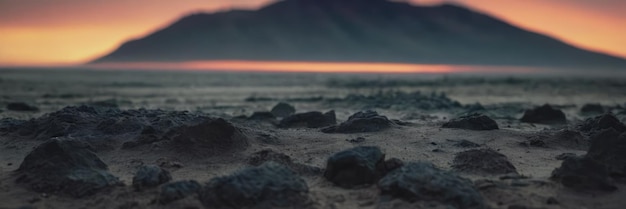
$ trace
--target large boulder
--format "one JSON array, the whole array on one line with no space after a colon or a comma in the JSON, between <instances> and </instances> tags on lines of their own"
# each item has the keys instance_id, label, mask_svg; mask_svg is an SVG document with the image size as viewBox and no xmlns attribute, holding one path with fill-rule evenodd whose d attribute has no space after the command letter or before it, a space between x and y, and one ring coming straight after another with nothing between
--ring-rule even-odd
<instances>
[{"instance_id":1,"label":"large boulder","mask_svg":"<svg viewBox=\"0 0 626 209\"><path fill-rule=\"evenodd\" d=\"M411 202L420 201L436 201L451 206L451 208L468 209L483 209L487 208L482 196L473 186L471 181L460 177L451 173L439 169L429 163L419 162L421 163L410 163L392 171L378 182L378 186L381 191L381 195L404 199Z\"/></svg>"},{"instance_id":2,"label":"large boulder","mask_svg":"<svg viewBox=\"0 0 626 209\"><path fill-rule=\"evenodd\" d=\"M103 189L121 184L118 178L109 173L107 165L95 154L88 144L74 139L61 139L55 138L49 140L38 146L26 156L19 168L16 171L17 176L16 182L22 184L37 192L54 193L65 194L76 197L81 197L93 194Z\"/></svg>"},{"instance_id":3,"label":"large boulder","mask_svg":"<svg viewBox=\"0 0 626 209\"><path fill-rule=\"evenodd\" d=\"M349 133L372 132L380 131L391 127L393 123L385 116L379 115L376 111L368 110L364 111L358 112L349 117L348 120L336 126L333 126L322 129L322 132L329 133Z\"/></svg>"},{"instance_id":4,"label":"large boulder","mask_svg":"<svg viewBox=\"0 0 626 209\"><path fill-rule=\"evenodd\" d=\"M552 108L549 104L545 104L545 105L535 108L531 110L526 110L523 116L520 120L527 123L552 124L563 124L567 123L565 114L560 110Z\"/></svg>"},{"instance_id":5,"label":"large boulder","mask_svg":"<svg viewBox=\"0 0 626 209\"><path fill-rule=\"evenodd\" d=\"M199 198L203 205L212 208L271 208L284 207L297 208L307 202L308 187L305 181L293 171L286 167L277 163L272 162L268 162L259 166L247 168L236 172L228 176L214 178L207 183L202 189L199 194Z\"/></svg>"},{"instance_id":6,"label":"large boulder","mask_svg":"<svg viewBox=\"0 0 626 209\"><path fill-rule=\"evenodd\" d=\"M492 119L487 116L479 114L472 114L453 119L448 122L443 124L441 128L455 128L473 130L490 130L499 129L497 123Z\"/></svg>"},{"instance_id":7,"label":"large boulder","mask_svg":"<svg viewBox=\"0 0 626 209\"><path fill-rule=\"evenodd\" d=\"M360 146L336 153L328 158L324 177L335 184L342 187L349 188L354 186L375 183L383 174L381 173L379 168L384 165L384 158L385 156L378 147L366 146Z\"/></svg>"},{"instance_id":8,"label":"large boulder","mask_svg":"<svg viewBox=\"0 0 626 209\"><path fill-rule=\"evenodd\" d=\"M487 174L495 175L496 174L500 174L517 173L516 169L511 163L506 156L491 149L476 149L457 153L453 161L452 167L457 171L470 173Z\"/></svg>"},{"instance_id":9,"label":"large boulder","mask_svg":"<svg viewBox=\"0 0 626 209\"><path fill-rule=\"evenodd\" d=\"M138 170L134 176L132 182L133 187L138 190L145 188L155 187L159 185L167 182L172 179L171 175L168 170L163 169L158 166L154 165L142 165Z\"/></svg>"},{"instance_id":10,"label":"large boulder","mask_svg":"<svg viewBox=\"0 0 626 209\"><path fill-rule=\"evenodd\" d=\"M319 128L336 124L336 119L335 112L331 110L331 111L325 113L317 112L317 111L302 113L295 114L282 119L279 124L279 127L286 128L296 127Z\"/></svg>"},{"instance_id":11,"label":"large boulder","mask_svg":"<svg viewBox=\"0 0 626 209\"><path fill-rule=\"evenodd\" d=\"M182 199L190 195L197 193L202 187L197 181L193 180L184 180L182 181L178 181L165 184L161 186L160 191L157 201L162 204L166 204L176 200Z\"/></svg>"}]
</instances>

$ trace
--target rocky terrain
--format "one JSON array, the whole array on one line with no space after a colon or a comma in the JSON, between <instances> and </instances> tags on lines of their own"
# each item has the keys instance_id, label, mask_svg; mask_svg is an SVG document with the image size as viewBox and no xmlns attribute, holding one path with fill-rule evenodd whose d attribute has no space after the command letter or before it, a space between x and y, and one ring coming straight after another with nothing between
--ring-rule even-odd
<instances>
[{"instance_id":1,"label":"rocky terrain","mask_svg":"<svg viewBox=\"0 0 626 209\"><path fill-rule=\"evenodd\" d=\"M558 98L539 102L531 96L528 103L516 103L512 95L507 103L484 95L480 104L465 98L460 89L484 90L481 85L465 84L459 87L442 85L436 87L444 93L423 93L425 89L390 88L386 91L364 91L346 87L336 88L347 93L334 95L328 91L324 94L300 93L282 97L278 87L275 94L253 95L245 88L221 93L226 94L245 90L236 104L228 107L214 105L207 109L184 109L204 102L193 102L208 91L186 97L190 103L181 102L173 109L164 100L180 99L173 96L155 96L165 102L155 106L144 105L136 100L118 98L126 93L142 99L155 97L154 87L124 87L117 98L80 100L83 96L45 97L41 94L53 95L45 85L64 87L48 77L28 88L15 87L20 77L5 75L0 86L21 90L2 92L0 130L0 208L199 208L448 208L467 209L498 208L509 209L532 208L563 209L619 209L625 204L626 176L626 130L623 103L610 103L625 98L620 94L621 84L600 92L613 92L603 100L590 100L608 94L577 91L579 95L567 94L568 85L561 84L559 96L579 99L563 103ZM509 93L533 86L552 85L536 81L531 84L488 84L508 88ZM96 92L102 86L75 95L116 95ZM551 93L529 90L540 99ZM171 85L160 89L166 92L176 88ZM26 78L21 85L30 85ZM231 97L222 97L225 104Z\"/></svg>"}]
</instances>

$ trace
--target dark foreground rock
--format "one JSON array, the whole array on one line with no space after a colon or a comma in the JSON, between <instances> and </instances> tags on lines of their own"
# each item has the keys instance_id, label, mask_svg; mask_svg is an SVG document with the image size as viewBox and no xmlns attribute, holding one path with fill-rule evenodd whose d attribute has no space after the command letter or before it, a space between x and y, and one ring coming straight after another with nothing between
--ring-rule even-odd
<instances>
[{"instance_id":1,"label":"dark foreground rock","mask_svg":"<svg viewBox=\"0 0 626 209\"><path fill-rule=\"evenodd\" d=\"M517 173L516 169L510 162L506 156L491 149L477 149L473 150L470 150L458 153L454 158L452 167L457 171L463 172L485 174L491 174L493 175L500 174Z\"/></svg>"},{"instance_id":2,"label":"dark foreground rock","mask_svg":"<svg viewBox=\"0 0 626 209\"><path fill-rule=\"evenodd\" d=\"M29 188L37 192L54 193L61 193L76 197L81 197L94 194L99 191L109 187L121 184L118 178L109 173L107 166L93 151L86 143L72 139L59 139L55 138L49 140L38 146L26 156L20 167L16 171L17 177L16 182L25 185Z\"/></svg>"},{"instance_id":3,"label":"dark foreground rock","mask_svg":"<svg viewBox=\"0 0 626 209\"><path fill-rule=\"evenodd\" d=\"M535 108L531 110L526 110L523 116L520 120L527 123L552 124L565 124L567 121L564 113L560 110L552 108L553 107L545 103L545 105Z\"/></svg>"},{"instance_id":4,"label":"dark foreground rock","mask_svg":"<svg viewBox=\"0 0 626 209\"><path fill-rule=\"evenodd\" d=\"M13 103L8 103L6 106L7 110L16 111L39 111L39 108L36 107L22 102L11 102Z\"/></svg>"},{"instance_id":5,"label":"dark foreground rock","mask_svg":"<svg viewBox=\"0 0 626 209\"><path fill-rule=\"evenodd\" d=\"M620 180L626 180L626 132L621 133L611 128L605 130L591 139L591 145L586 156L605 165L608 169L610 176Z\"/></svg>"},{"instance_id":6,"label":"dark foreground rock","mask_svg":"<svg viewBox=\"0 0 626 209\"><path fill-rule=\"evenodd\" d=\"M449 122L443 124L442 128L455 128L473 130L494 130L499 128L496 122L492 119L487 116L479 114L470 114L472 115L463 116L459 118L450 120Z\"/></svg>"},{"instance_id":7,"label":"dark foreground rock","mask_svg":"<svg viewBox=\"0 0 626 209\"><path fill-rule=\"evenodd\" d=\"M604 114L604 115L588 118L580 124L579 124L577 129L589 136L592 136L597 134L604 130L611 128L620 133L622 132L626 132L626 126L618 119L614 115L610 114Z\"/></svg>"},{"instance_id":8,"label":"dark foreground rock","mask_svg":"<svg viewBox=\"0 0 626 209\"><path fill-rule=\"evenodd\" d=\"M305 181L294 172L285 166L272 162L268 162L259 166L244 169L227 176L215 178L208 182L202 189L199 194L199 199L205 207L214 208L269 208L284 207L297 208L307 202L308 187Z\"/></svg>"},{"instance_id":9,"label":"dark foreground rock","mask_svg":"<svg viewBox=\"0 0 626 209\"><path fill-rule=\"evenodd\" d=\"M289 116L281 120L278 127L287 128L296 127L319 128L336 124L336 119L335 112L331 110L331 111L324 113L314 111L305 113L300 113Z\"/></svg>"},{"instance_id":10,"label":"dark foreground rock","mask_svg":"<svg viewBox=\"0 0 626 209\"><path fill-rule=\"evenodd\" d=\"M472 182L445 171L440 170L429 163L410 163L392 171L378 182L378 186L384 196L390 196L412 202L419 201L436 201L460 209L483 209L487 207L480 193L472 186Z\"/></svg>"},{"instance_id":11,"label":"dark foreground rock","mask_svg":"<svg viewBox=\"0 0 626 209\"><path fill-rule=\"evenodd\" d=\"M364 111L358 112L349 117L348 120L336 126L333 126L322 129L322 132L327 133L349 133L372 132L380 131L391 127L393 123L385 116L379 115L376 111L368 110Z\"/></svg>"},{"instance_id":12,"label":"dark foreground rock","mask_svg":"<svg viewBox=\"0 0 626 209\"><path fill-rule=\"evenodd\" d=\"M188 196L196 193L200 190L202 186L198 182L194 180L185 180L181 181L178 181L165 184L161 186L159 195L157 199L159 203L164 204L177 200L182 199Z\"/></svg>"},{"instance_id":13,"label":"dark foreground rock","mask_svg":"<svg viewBox=\"0 0 626 209\"><path fill-rule=\"evenodd\" d=\"M342 187L349 188L354 186L374 183L383 175L378 168L384 161L385 156L378 147L364 146L357 147L342 151L335 154L328 158L324 177L335 184Z\"/></svg>"},{"instance_id":14,"label":"dark foreground rock","mask_svg":"<svg viewBox=\"0 0 626 209\"><path fill-rule=\"evenodd\" d=\"M271 109L271 112L274 116L283 118L294 114L296 111L295 107L292 106L292 105L282 102L280 102Z\"/></svg>"},{"instance_id":15,"label":"dark foreground rock","mask_svg":"<svg viewBox=\"0 0 626 209\"><path fill-rule=\"evenodd\" d=\"M140 167L134 176L132 182L133 187L137 190L141 190L145 188L155 187L159 185L167 182L172 179L171 175L168 171L163 169L158 166L154 165L145 165Z\"/></svg>"},{"instance_id":16,"label":"dark foreground rock","mask_svg":"<svg viewBox=\"0 0 626 209\"><path fill-rule=\"evenodd\" d=\"M561 183L565 186L568 187L579 190L594 190L613 191L617 189L613 181L609 175L609 170L605 165L597 161L587 157L568 157L562 162L561 166L552 172L551 179Z\"/></svg>"},{"instance_id":17,"label":"dark foreground rock","mask_svg":"<svg viewBox=\"0 0 626 209\"><path fill-rule=\"evenodd\" d=\"M291 157L282 153L279 153L269 149L265 149L267 150L262 150L258 152L253 153L248 159L248 164L254 166L258 166L266 162L271 161L281 164L288 167L301 175L317 175L322 173L322 169L312 166L296 163L292 161Z\"/></svg>"}]
</instances>

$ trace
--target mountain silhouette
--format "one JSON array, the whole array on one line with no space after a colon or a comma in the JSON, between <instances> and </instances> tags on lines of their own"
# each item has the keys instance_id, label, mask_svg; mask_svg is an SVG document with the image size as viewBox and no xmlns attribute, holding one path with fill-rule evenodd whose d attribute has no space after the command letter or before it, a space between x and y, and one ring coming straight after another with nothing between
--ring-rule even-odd
<instances>
[{"instance_id":1,"label":"mountain silhouette","mask_svg":"<svg viewBox=\"0 0 626 209\"><path fill-rule=\"evenodd\" d=\"M372 62L386 62L440 64L505 65L526 66L593 67L625 68L626 60L616 57L580 49L548 36L525 30L493 17L457 5L449 4L430 6L416 6L406 3L381 0L283 0L254 11L239 10L213 13L199 13L186 16L170 25L140 39L128 41L111 53L95 60L90 63L123 62L160 62L202 60L309 61Z\"/></svg>"}]
</instances>

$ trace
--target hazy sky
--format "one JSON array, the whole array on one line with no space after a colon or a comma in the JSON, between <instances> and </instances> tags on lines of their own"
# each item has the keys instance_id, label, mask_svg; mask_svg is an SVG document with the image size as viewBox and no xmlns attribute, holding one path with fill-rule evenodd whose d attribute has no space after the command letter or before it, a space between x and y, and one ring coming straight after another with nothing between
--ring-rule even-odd
<instances>
[{"instance_id":1,"label":"hazy sky","mask_svg":"<svg viewBox=\"0 0 626 209\"><path fill-rule=\"evenodd\" d=\"M186 14L199 11L207 11L224 10L232 8L257 8L274 1L269 0L95 0L0 0L0 65L28 65L80 63L110 52L126 40L140 37L168 24ZM618 0L457 0L452 1L495 16L522 27L550 35L577 46L626 57L626 5L626 1ZM443 0L410 0L415 3L437 3Z\"/></svg>"}]
</instances>

